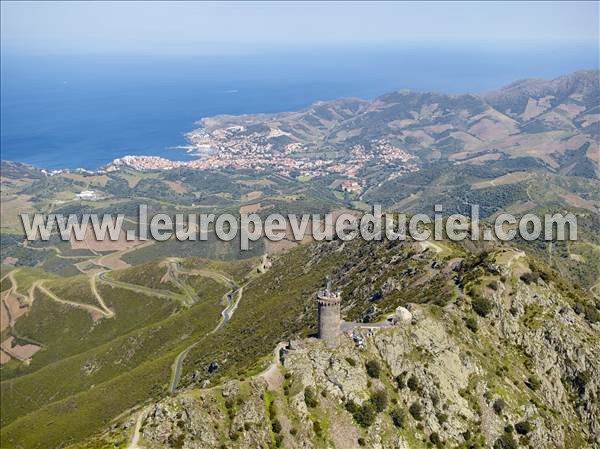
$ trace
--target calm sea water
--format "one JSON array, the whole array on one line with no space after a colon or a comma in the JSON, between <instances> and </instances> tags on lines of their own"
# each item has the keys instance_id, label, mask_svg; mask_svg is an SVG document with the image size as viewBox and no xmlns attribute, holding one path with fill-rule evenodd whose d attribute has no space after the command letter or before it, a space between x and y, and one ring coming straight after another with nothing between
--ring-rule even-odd
<instances>
[{"instance_id":1,"label":"calm sea water","mask_svg":"<svg viewBox=\"0 0 600 449\"><path fill-rule=\"evenodd\" d=\"M598 67L597 45L516 45L509 48L492 44L472 46L443 46L431 44L416 46L401 45L274 50L242 55L212 56L124 56L108 55L78 56L2 55L1 92L1 159L26 162L45 168L96 168L118 157L128 154L160 155L174 159L186 159L186 152L172 148L185 144L184 133L194 128L194 122L203 117L222 113L233 114L293 110L305 107L315 101L350 96L370 98L395 89L431 90L451 93L487 91L525 77L555 77L578 69Z\"/></svg>"}]
</instances>

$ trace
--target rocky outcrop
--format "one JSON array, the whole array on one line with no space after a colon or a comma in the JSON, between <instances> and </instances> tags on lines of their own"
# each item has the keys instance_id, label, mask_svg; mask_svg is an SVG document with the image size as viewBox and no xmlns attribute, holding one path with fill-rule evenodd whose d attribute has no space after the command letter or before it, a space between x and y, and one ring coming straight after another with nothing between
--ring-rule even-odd
<instances>
[{"instance_id":1,"label":"rocky outcrop","mask_svg":"<svg viewBox=\"0 0 600 449\"><path fill-rule=\"evenodd\" d=\"M234 380L210 389L191 389L147 407L139 439L144 448L243 448L268 447L311 448L420 448L424 447L561 448L595 448L600 444L599 383L596 373L600 370L600 335L598 325L577 314L572 292L562 290L545 276L535 277L524 253L499 251L486 261L459 267L453 272L460 276L460 296L444 305L410 303L396 308L399 319L392 326L381 328L357 327L342 336L339 347L329 348L320 340L310 338L279 345L271 363L262 373L243 381ZM452 271L453 260L446 263Z\"/></svg>"}]
</instances>

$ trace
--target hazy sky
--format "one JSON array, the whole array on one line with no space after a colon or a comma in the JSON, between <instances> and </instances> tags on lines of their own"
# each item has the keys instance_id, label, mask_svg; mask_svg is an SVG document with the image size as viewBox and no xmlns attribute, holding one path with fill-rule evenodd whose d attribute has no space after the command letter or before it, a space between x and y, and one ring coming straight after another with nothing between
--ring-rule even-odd
<instances>
[{"instance_id":1,"label":"hazy sky","mask_svg":"<svg viewBox=\"0 0 600 449\"><path fill-rule=\"evenodd\" d=\"M216 51L251 47L255 43L267 44L354 43L358 42L429 41L467 40L472 43L479 40L512 41L537 39L552 40L598 40L599 2L504 2L357 3L276 3L272 2L206 3L178 2L19 2L1 1L2 44L5 50L77 53L127 51L158 52Z\"/></svg>"}]
</instances>

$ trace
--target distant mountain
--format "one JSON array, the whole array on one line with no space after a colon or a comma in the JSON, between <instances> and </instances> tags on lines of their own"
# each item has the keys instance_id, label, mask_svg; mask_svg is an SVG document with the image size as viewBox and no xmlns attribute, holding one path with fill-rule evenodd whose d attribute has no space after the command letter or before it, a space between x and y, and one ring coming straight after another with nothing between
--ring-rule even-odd
<instances>
[{"instance_id":1,"label":"distant mountain","mask_svg":"<svg viewBox=\"0 0 600 449\"><path fill-rule=\"evenodd\" d=\"M526 121L555 108L561 109L566 113L571 105L571 116L577 110L586 114L599 111L600 93L599 72L595 70L586 70L572 73L550 81L542 79L527 79L518 81L496 91L491 92L484 96L486 101L498 110L520 121Z\"/></svg>"},{"instance_id":2,"label":"distant mountain","mask_svg":"<svg viewBox=\"0 0 600 449\"><path fill-rule=\"evenodd\" d=\"M337 159L344 161L351 157L352 150L369 156L369 163L362 166L370 169L375 165L386 166L384 158L374 164L371 156L380 156L383 148L408 152L422 163L443 160L473 164L504 158L534 157L550 171L589 177L598 177L600 162L598 140L600 133L600 72L595 69L572 73L550 81L538 79L523 80L484 95L465 94L461 95L405 91L392 92L369 101L358 99L346 99L316 103L302 111L282 113L235 116L217 116L203 119L201 129L188 135L193 143L208 142L217 147L251 148L299 158L322 157L323 152L334 152Z\"/></svg>"}]
</instances>

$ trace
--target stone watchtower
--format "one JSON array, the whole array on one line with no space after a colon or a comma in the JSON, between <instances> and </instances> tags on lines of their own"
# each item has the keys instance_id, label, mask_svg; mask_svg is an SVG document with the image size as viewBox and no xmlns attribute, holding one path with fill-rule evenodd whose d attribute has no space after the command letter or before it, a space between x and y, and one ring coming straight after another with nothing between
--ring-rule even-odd
<instances>
[{"instance_id":1,"label":"stone watchtower","mask_svg":"<svg viewBox=\"0 0 600 449\"><path fill-rule=\"evenodd\" d=\"M340 301L341 303L340 291L331 291L331 282L328 278L326 287L317 293L318 319L318 338L323 340L328 347L335 347L339 345L341 319L340 316Z\"/></svg>"}]
</instances>

